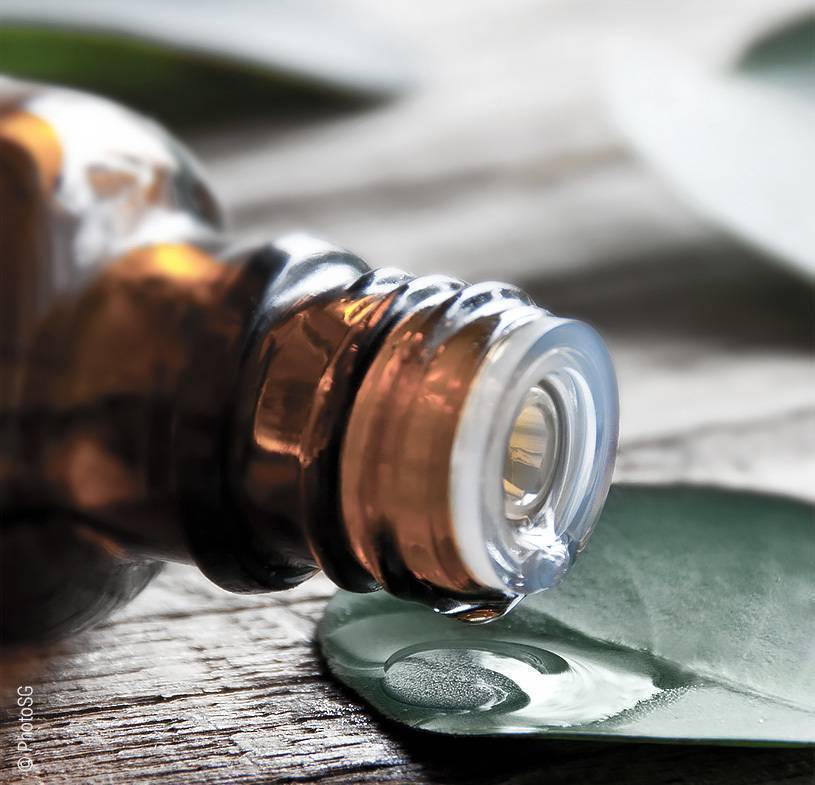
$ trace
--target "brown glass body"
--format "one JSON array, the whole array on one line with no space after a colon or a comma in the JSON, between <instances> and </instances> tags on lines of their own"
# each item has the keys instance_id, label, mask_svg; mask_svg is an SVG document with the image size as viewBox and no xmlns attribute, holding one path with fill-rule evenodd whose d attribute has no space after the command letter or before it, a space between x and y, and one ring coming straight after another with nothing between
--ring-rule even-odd
<instances>
[{"instance_id":1,"label":"brown glass body","mask_svg":"<svg viewBox=\"0 0 815 785\"><path fill-rule=\"evenodd\" d=\"M531 310L526 296L512 288L482 290L445 277L413 278L397 270L371 270L356 257L310 238L295 237L272 244L238 247L224 239L218 207L195 164L179 146L152 124L104 101L72 93L0 82L0 316L0 568L3 639L6 643L75 630L101 617L143 588L163 559L196 563L210 579L233 591L270 591L295 585L321 568L342 587L364 592L383 584L397 594L428 600L446 612L490 615L513 599L478 585L461 565L444 522L414 515L416 505L445 517L445 480L438 472L404 469L387 488L403 506L390 504L380 482L363 483L366 455L374 449L386 470L404 446L418 457L449 448L455 413L477 364L508 308ZM382 417L405 417L417 402L429 401L435 414L405 442ZM421 395L417 373L381 397L394 356L432 380L433 390ZM347 434L353 404L359 397L354 439ZM340 469L351 486L343 509ZM374 381L365 382L368 370L377 363ZM455 363L448 374L437 373L444 363ZM417 336L432 340L415 349Z\"/></svg>"}]
</instances>

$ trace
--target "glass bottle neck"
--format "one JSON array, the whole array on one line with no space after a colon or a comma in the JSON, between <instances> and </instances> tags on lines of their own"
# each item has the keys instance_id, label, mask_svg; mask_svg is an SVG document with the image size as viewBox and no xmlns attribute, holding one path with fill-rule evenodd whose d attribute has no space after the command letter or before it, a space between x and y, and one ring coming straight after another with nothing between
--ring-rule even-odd
<instances>
[{"instance_id":1,"label":"glass bottle neck","mask_svg":"<svg viewBox=\"0 0 815 785\"><path fill-rule=\"evenodd\" d=\"M415 278L391 269L369 270L360 260L308 237L294 236L266 248L251 264L265 258L274 267L244 346L223 461L228 490L240 521L224 529L222 515L215 519L213 531L230 534L231 544L221 540L214 562L199 559L209 576L231 589L276 588L296 582L318 566L340 587L362 592L381 585L394 594L431 603L441 612L480 622L504 611L518 596L552 586L561 579L588 538L608 489L616 444L617 404L613 373L605 348L590 327L543 312L516 288L494 283L470 286L443 276ZM536 493L519 507L506 489L505 470L517 429L523 430L531 408L539 413L552 449L524 458L539 478ZM238 554L222 573L224 552ZM189 491L183 498L199 500L202 495ZM242 587L235 580L238 571L248 583Z\"/></svg>"}]
</instances>

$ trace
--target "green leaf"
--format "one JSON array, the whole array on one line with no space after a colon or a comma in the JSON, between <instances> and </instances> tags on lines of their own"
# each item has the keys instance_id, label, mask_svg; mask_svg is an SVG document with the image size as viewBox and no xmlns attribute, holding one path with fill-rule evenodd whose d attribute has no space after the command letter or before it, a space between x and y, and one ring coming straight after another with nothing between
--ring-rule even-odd
<instances>
[{"instance_id":1,"label":"green leaf","mask_svg":"<svg viewBox=\"0 0 815 785\"><path fill-rule=\"evenodd\" d=\"M801 16L757 39L732 68L714 68L652 44L632 44L618 54L610 73L610 103L619 125L634 147L688 202L721 227L811 281L815 279L815 223L812 219L812 207L815 202L815 15Z\"/></svg>"},{"instance_id":2,"label":"green leaf","mask_svg":"<svg viewBox=\"0 0 815 785\"><path fill-rule=\"evenodd\" d=\"M766 81L802 94L806 94L810 101L815 100L815 15L805 15L796 18L762 35L750 44L741 57L737 65L738 69L749 77Z\"/></svg>"},{"instance_id":3,"label":"green leaf","mask_svg":"<svg viewBox=\"0 0 815 785\"><path fill-rule=\"evenodd\" d=\"M623 738L734 744L815 744L815 508L789 499L715 489L674 486L618 486L614 488L589 547L560 588L528 598L508 617L484 626L469 626L437 616L425 607L399 601L383 593L362 596L341 592L330 601L319 631L320 644L333 674L386 716L411 726L453 734L520 734L565 737Z\"/></svg>"},{"instance_id":4,"label":"green leaf","mask_svg":"<svg viewBox=\"0 0 815 785\"><path fill-rule=\"evenodd\" d=\"M192 56L183 52L149 43L93 33L52 29L0 27L0 72L26 79L68 86L112 98L178 129L193 128L203 123L214 124L260 119L285 107L289 111L308 102L318 102L321 98L309 84L301 84L283 74L266 73L209 57Z\"/></svg>"},{"instance_id":5,"label":"green leaf","mask_svg":"<svg viewBox=\"0 0 815 785\"><path fill-rule=\"evenodd\" d=\"M262 116L289 122L292 112L312 111L326 106L337 109L385 97L404 88L407 78L398 56L381 34L365 30L353 14L312 1L268 2L261 0L186 3L175 0L107 0L103 4L92 0L0 0L0 73L75 87L109 96L177 127L229 123Z\"/></svg>"}]
</instances>

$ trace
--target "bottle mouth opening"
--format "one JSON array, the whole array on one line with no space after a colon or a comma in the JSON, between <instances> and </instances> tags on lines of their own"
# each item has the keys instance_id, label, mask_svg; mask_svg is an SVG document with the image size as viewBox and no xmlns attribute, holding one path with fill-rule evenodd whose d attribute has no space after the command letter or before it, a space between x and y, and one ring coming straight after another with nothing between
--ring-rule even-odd
<instances>
[{"instance_id":1,"label":"bottle mouth opening","mask_svg":"<svg viewBox=\"0 0 815 785\"><path fill-rule=\"evenodd\" d=\"M616 452L618 415L616 382L608 352L596 332L587 325L539 312L539 317L504 334L487 352L462 408L452 451L450 471L450 508L457 549L467 569L485 587L524 595L551 587L561 580L587 542L607 495Z\"/></svg>"},{"instance_id":2,"label":"bottle mouth opening","mask_svg":"<svg viewBox=\"0 0 815 785\"><path fill-rule=\"evenodd\" d=\"M504 514L509 521L517 521L519 525L531 523L536 517L546 499L563 458L561 431L561 419L555 397L549 392L547 383L542 380L529 389L518 412L506 443L502 481L504 497Z\"/></svg>"}]
</instances>

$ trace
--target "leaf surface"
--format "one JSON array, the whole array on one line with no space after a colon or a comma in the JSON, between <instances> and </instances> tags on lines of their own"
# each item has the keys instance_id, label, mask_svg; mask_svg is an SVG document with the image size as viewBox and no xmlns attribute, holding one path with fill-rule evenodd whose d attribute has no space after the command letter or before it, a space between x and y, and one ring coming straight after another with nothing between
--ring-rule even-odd
<instances>
[{"instance_id":1,"label":"leaf surface","mask_svg":"<svg viewBox=\"0 0 815 785\"><path fill-rule=\"evenodd\" d=\"M356 595L340 592L330 602L320 629L321 647L333 673L386 716L415 727L460 734L512 734L746 744L815 744L815 510L809 505L784 498L714 489L677 486L616 486L588 547L560 588L528 598L506 618L484 626L468 626L439 617L423 607L397 600L385 594Z\"/></svg>"}]
</instances>

